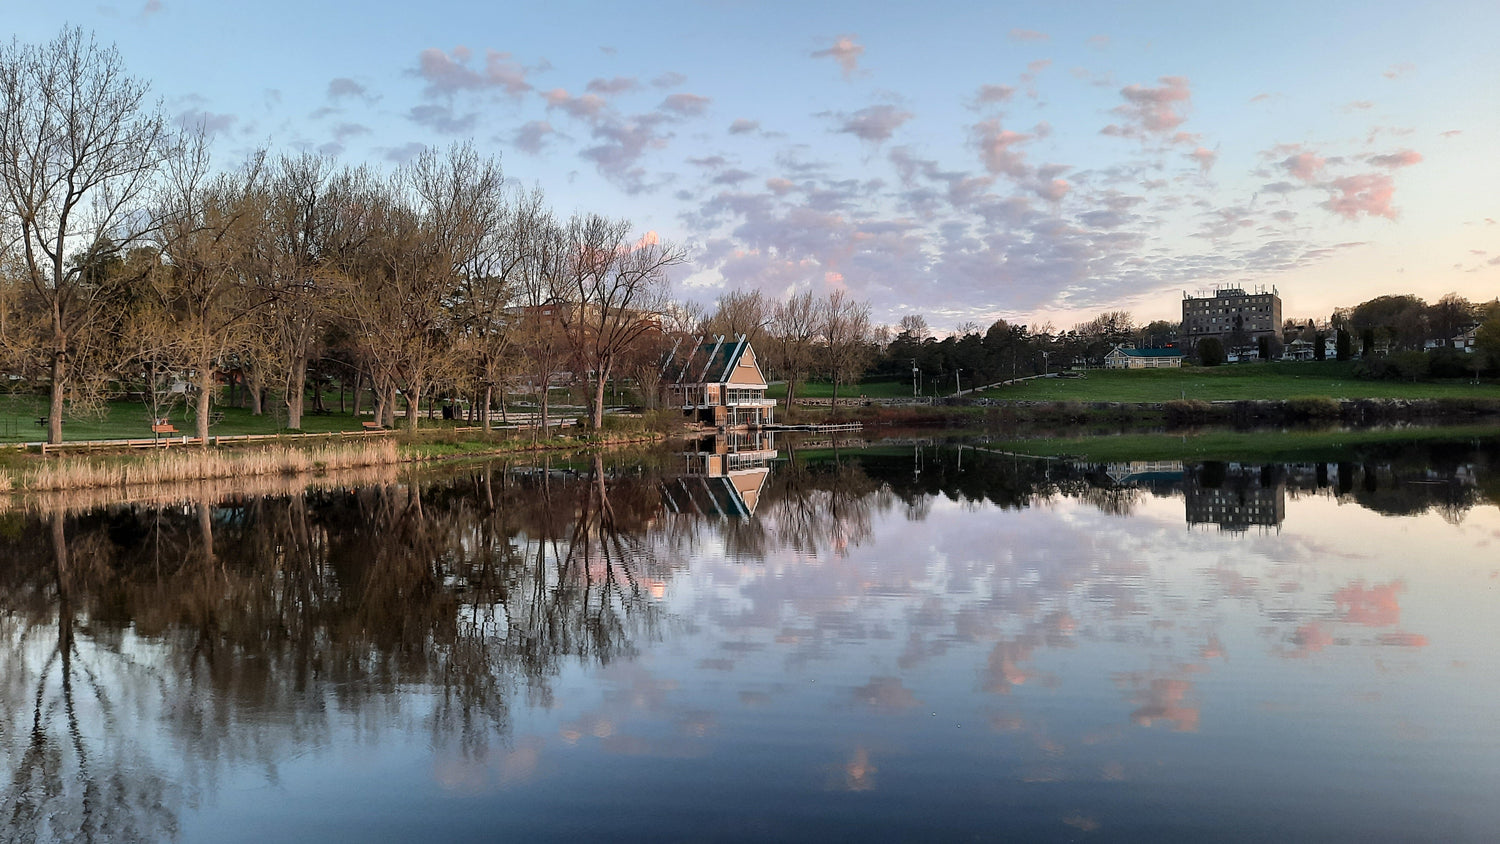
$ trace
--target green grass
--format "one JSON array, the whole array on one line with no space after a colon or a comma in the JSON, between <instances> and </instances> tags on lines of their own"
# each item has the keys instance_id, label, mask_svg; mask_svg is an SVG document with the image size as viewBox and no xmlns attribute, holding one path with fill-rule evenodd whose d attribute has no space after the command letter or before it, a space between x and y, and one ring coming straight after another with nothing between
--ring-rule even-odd
<instances>
[{"instance_id":1,"label":"green grass","mask_svg":"<svg viewBox=\"0 0 1500 844\"><path fill-rule=\"evenodd\" d=\"M64 417L63 436L65 441L112 439L148 439L152 436L149 411L141 402L111 402L103 416ZM0 398L0 442L34 442L46 439L46 428L36 424L36 419L47 414L46 398L41 396L13 395ZM248 409L215 406L214 411L223 413L223 420L209 428L212 436L286 433L284 407L279 409L272 402L266 414L254 417ZM304 413L300 431L314 433L362 430L361 422L372 419L369 415L359 417L335 411L328 414ZM195 423L192 409L178 406L167 415L180 435L192 435ZM428 420L424 414L418 422L422 429L457 426L465 423L438 419Z\"/></svg>"},{"instance_id":2,"label":"green grass","mask_svg":"<svg viewBox=\"0 0 1500 844\"><path fill-rule=\"evenodd\" d=\"M1425 429L1342 431L1229 431L1221 430L1184 434L1126 434L1111 436L1063 437L990 442L986 448L1044 457L1065 457L1100 462L1177 459L1186 460L1277 460L1288 461L1329 459L1361 446L1397 443L1434 442L1459 442L1500 437L1500 425L1465 425Z\"/></svg>"},{"instance_id":3,"label":"green grass","mask_svg":"<svg viewBox=\"0 0 1500 844\"><path fill-rule=\"evenodd\" d=\"M857 398L862 395L867 397L886 398L911 397L911 381L864 381L854 385L844 384L839 387L839 398ZM811 381L798 386L798 398L830 398L833 394L832 381ZM768 398L785 399L787 385L783 382L770 385L766 394Z\"/></svg>"},{"instance_id":4,"label":"green grass","mask_svg":"<svg viewBox=\"0 0 1500 844\"><path fill-rule=\"evenodd\" d=\"M1284 362L1152 370L1089 370L1084 378L1031 379L1013 387L999 388L981 393L984 397L1033 401L1098 401L1158 403L1186 397L1208 401L1257 399L1278 400L1311 396L1326 396L1338 399L1379 398L1404 399L1450 398L1500 398L1500 384L1488 379L1475 386L1465 379L1423 382L1370 381L1354 379L1350 362Z\"/></svg>"}]
</instances>

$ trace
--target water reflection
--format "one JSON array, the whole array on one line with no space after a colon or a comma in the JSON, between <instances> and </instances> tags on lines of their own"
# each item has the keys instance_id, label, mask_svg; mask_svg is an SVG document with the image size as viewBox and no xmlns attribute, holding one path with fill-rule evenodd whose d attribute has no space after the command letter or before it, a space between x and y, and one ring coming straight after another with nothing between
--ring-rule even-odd
<instances>
[{"instance_id":1,"label":"water reflection","mask_svg":"<svg viewBox=\"0 0 1500 844\"><path fill-rule=\"evenodd\" d=\"M843 443L728 439L634 461L608 457L461 468L441 476L360 478L295 494L195 488L149 503L54 500L0 514L0 735L6 839L202 838L204 819L277 800L242 783L304 783L310 766L337 792L344 747L410 745L427 758L418 775L450 796L521 792L538 781L594 783L593 799L661 808L688 794L717 796L728 826L815 838L820 821L881 836L978 829L1004 815L1035 834L1096 829L1141 833L1147 820L1100 783L1135 783L1222 798L1251 781L1215 768L1217 754L1298 714L1317 723L1336 712L1362 741L1385 747L1370 731L1456 742L1453 724L1477 723L1493 691L1490 536L1499 536L1500 450L1441 446L1325 464L1074 464L908 440L850 451ZM1474 727L1448 761L1458 797L1493 784L1500 746L1493 727ZM442 821L473 831L504 810L564 837L557 811L489 801ZM1276 753L1325 774L1312 748L1352 753L1337 730ZM796 794L884 795L885 808L858 816ZM422 791L408 764L378 789L394 806ZM281 834L344 804L316 789L326 803L283 810ZM977 782L1010 782L1032 802L1023 812ZM1440 571L1407 566L1403 548L1424 548L1446 564ZM1388 516L1427 516L1412 527L1387 531ZM952 799L967 807L939 824L933 813ZM673 834L713 830L686 816ZM1170 734L1190 735L1200 744L1160 743ZM1069 782L1069 792L1026 791Z\"/></svg>"}]
</instances>

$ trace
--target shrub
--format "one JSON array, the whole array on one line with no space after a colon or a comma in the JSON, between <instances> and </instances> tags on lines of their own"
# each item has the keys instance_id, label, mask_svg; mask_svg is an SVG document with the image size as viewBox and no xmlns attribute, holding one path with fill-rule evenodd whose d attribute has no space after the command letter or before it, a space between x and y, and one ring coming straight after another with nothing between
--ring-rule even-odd
<instances>
[{"instance_id":1,"label":"shrub","mask_svg":"<svg viewBox=\"0 0 1500 844\"><path fill-rule=\"evenodd\" d=\"M1287 415L1293 419L1302 420L1338 418L1341 413L1341 405L1339 401L1325 396L1312 396L1288 399L1285 404Z\"/></svg>"},{"instance_id":2,"label":"shrub","mask_svg":"<svg viewBox=\"0 0 1500 844\"><path fill-rule=\"evenodd\" d=\"M1216 338L1211 337L1200 340L1196 349L1196 355L1200 364L1207 367L1222 365L1226 359L1224 348L1221 342Z\"/></svg>"},{"instance_id":3,"label":"shrub","mask_svg":"<svg viewBox=\"0 0 1500 844\"><path fill-rule=\"evenodd\" d=\"M1201 423L1208 420L1213 411L1213 406L1208 402L1196 399L1180 399L1166 402L1163 407L1166 420L1168 424L1175 425Z\"/></svg>"}]
</instances>

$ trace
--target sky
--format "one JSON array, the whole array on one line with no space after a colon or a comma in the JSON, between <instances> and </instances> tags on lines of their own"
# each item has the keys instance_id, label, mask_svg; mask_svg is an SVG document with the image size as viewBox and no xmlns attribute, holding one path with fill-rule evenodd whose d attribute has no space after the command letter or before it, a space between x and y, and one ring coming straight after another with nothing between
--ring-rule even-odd
<instances>
[{"instance_id":1,"label":"sky","mask_svg":"<svg viewBox=\"0 0 1500 844\"><path fill-rule=\"evenodd\" d=\"M53 3L8 8L7 21L20 41L41 42L74 25L119 48L131 73L148 80L169 115L214 131L216 160L228 168L255 148L322 151L346 162L395 167L424 149L467 140L498 159L516 187L542 186L558 213L601 212L687 248L689 261L673 278L678 297L708 303L727 290L760 289L772 297L845 289L885 324L919 313L938 330L996 320L1067 328L1105 310L1129 310L1138 321L1179 318L1182 295L1223 286L1275 286L1287 318L1316 318L1383 293L1414 293L1432 301L1451 291L1486 302L1500 293L1500 173L1500 54L1492 46L1500 5L1490 2L1040 3L616 3L333 2L146 0Z\"/></svg>"}]
</instances>

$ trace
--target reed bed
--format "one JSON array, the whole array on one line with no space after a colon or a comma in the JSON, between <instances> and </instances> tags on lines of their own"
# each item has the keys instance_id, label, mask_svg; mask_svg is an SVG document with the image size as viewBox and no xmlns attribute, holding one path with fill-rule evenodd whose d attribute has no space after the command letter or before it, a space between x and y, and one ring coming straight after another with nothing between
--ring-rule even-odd
<instances>
[{"instance_id":1,"label":"reed bed","mask_svg":"<svg viewBox=\"0 0 1500 844\"><path fill-rule=\"evenodd\" d=\"M115 461L84 458L66 458L0 475L0 491L27 492L91 489L120 489L129 487L171 484L214 479L301 475L318 472L394 464L401 460L396 442L383 439L378 441L296 448L282 446L251 450L197 450L185 449L153 453L145 458Z\"/></svg>"},{"instance_id":2,"label":"reed bed","mask_svg":"<svg viewBox=\"0 0 1500 844\"><path fill-rule=\"evenodd\" d=\"M148 487L111 488L107 487L52 490L0 496L0 514L15 512L72 514L123 504L141 504L153 506L206 503L215 506L237 499L255 497L296 496L313 489L336 489L393 485L402 482L401 468L394 464L344 469L320 475L262 475L187 481Z\"/></svg>"}]
</instances>

